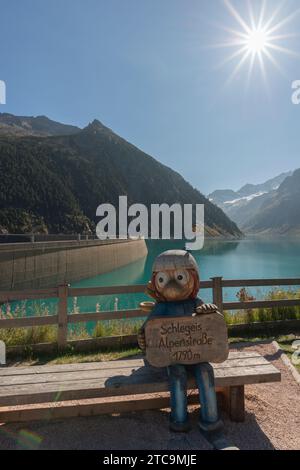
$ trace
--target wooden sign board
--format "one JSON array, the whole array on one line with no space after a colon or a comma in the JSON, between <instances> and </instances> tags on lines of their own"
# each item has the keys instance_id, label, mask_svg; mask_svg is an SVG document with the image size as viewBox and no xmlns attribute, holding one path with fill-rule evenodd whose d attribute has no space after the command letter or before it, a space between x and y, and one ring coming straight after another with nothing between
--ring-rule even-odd
<instances>
[{"instance_id":1,"label":"wooden sign board","mask_svg":"<svg viewBox=\"0 0 300 470\"><path fill-rule=\"evenodd\" d=\"M148 321L145 328L146 350L146 357L149 363L156 367L163 367L175 364L179 364L190 365L204 362L223 363L228 357L229 352L228 341L228 333L226 324L223 315L218 312L214 313L188 317L163 317L152 319Z\"/></svg>"}]
</instances>

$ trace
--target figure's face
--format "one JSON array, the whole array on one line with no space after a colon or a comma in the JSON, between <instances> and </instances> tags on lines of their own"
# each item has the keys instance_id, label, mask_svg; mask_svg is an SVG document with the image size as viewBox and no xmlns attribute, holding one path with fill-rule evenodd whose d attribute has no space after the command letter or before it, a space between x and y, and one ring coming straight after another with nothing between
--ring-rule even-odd
<instances>
[{"instance_id":1,"label":"figure's face","mask_svg":"<svg viewBox=\"0 0 300 470\"><path fill-rule=\"evenodd\" d=\"M182 269L180 270L167 270L159 272L155 275L155 287L158 293L166 299L166 301L179 301L188 299L191 295L194 289L194 278L189 271L190 270Z\"/></svg>"}]
</instances>

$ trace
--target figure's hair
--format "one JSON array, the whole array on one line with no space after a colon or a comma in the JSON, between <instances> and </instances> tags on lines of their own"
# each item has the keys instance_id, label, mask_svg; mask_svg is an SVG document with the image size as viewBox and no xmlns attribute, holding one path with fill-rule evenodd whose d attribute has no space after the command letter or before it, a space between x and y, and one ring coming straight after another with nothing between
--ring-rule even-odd
<instances>
[{"instance_id":1,"label":"figure's hair","mask_svg":"<svg viewBox=\"0 0 300 470\"><path fill-rule=\"evenodd\" d=\"M194 280L194 288L192 293L190 297L192 299L198 298L197 297L200 287L200 280L198 271L192 270L190 270L190 274L191 274Z\"/></svg>"},{"instance_id":2,"label":"figure's hair","mask_svg":"<svg viewBox=\"0 0 300 470\"><path fill-rule=\"evenodd\" d=\"M158 302L162 302L166 301L166 300L162 294L158 292L158 291L155 284L155 278L158 273L156 272L155 271L152 275L151 279L148 283L146 290L146 292L149 296L153 298ZM189 273L193 279L194 281L194 288L190 296L189 295L189 299L194 299L197 297L200 287L200 282L199 275L197 271L193 269L188 269Z\"/></svg>"}]
</instances>

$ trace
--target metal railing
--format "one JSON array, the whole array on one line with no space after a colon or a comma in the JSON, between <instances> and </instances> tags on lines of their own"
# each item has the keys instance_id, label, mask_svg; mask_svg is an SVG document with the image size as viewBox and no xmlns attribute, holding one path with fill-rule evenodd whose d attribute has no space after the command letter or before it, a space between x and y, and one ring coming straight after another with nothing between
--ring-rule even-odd
<instances>
[{"instance_id":1,"label":"metal railing","mask_svg":"<svg viewBox=\"0 0 300 470\"><path fill-rule=\"evenodd\" d=\"M29 234L0 234L0 244L21 243L37 243L46 242L69 241L91 241L95 240L99 242L100 241L96 234ZM129 241L126 239L117 239L102 240L103 244L124 241Z\"/></svg>"}]
</instances>

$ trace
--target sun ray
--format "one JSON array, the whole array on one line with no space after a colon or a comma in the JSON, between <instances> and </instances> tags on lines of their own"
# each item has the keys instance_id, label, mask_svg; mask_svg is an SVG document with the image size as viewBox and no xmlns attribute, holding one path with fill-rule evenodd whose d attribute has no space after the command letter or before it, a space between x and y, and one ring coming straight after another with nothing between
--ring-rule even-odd
<instances>
[{"instance_id":1,"label":"sun ray","mask_svg":"<svg viewBox=\"0 0 300 470\"><path fill-rule=\"evenodd\" d=\"M212 49L219 48L230 48L238 46L245 46L247 43L246 39L242 40L233 40L225 42L214 44L208 45L204 47L206 48Z\"/></svg>"},{"instance_id":2,"label":"sun ray","mask_svg":"<svg viewBox=\"0 0 300 470\"><path fill-rule=\"evenodd\" d=\"M287 48L274 44L270 43L266 43L267 47L275 50L281 52L285 53L285 54L300 58L300 54Z\"/></svg>"},{"instance_id":3,"label":"sun ray","mask_svg":"<svg viewBox=\"0 0 300 470\"><path fill-rule=\"evenodd\" d=\"M265 65L263 58L262 53L260 50L258 53L258 58L261 71L263 79L264 84L268 95L269 95L269 89L268 85L266 72Z\"/></svg>"},{"instance_id":4,"label":"sun ray","mask_svg":"<svg viewBox=\"0 0 300 470\"><path fill-rule=\"evenodd\" d=\"M287 34L282 34L273 36L269 36L268 34L268 41L275 41L283 39L288 39L293 38L300 37L300 33L291 33Z\"/></svg>"},{"instance_id":5,"label":"sun ray","mask_svg":"<svg viewBox=\"0 0 300 470\"><path fill-rule=\"evenodd\" d=\"M271 34L281 28L288 23L295 19L298 14L299 16L300 10L299 8L298 10L297 10L278 23L270 29L268 29L268 33Z\"/></svg>"},{"instance_id":6,"label":"sun ray","mask_svg":"<svg viewBox=\"0 0 300 470\"><path fill-rule=\"evenodd\" d=\"M247 39L248 34L234 29L223 26L220 26L220 28L232 34L240 37L245 39L246 37Z\"/></svg>"},{"instance_id":7,"label":"sun ray","mask_svg":"<svg viewBox=\"0 0 300 470\"><path fill-rule=\"evenodd\" d=\"M212 21L208 21L210 25L219 29L227 32L233 35L243 37L241 38L245 38L247 37L247 33L245 32L239 31L236 29L231 28L222 24L218 21L214 21L216 20Z\"/></svg>"},{"instance_id":8,"label":"sun ray","mask_svg":"<svg viewBox=\"0 0 300 470\"><path fill-rule=\"evenodd\" d=\"M224 3L234 18L237 20L247 33L249 33L251 30L247 24L242 18L235 8L233 6L230 1L231 0L224 0Z\"/></svg>"},{"instance_id":9,"label":"sun ray","mask_svg":"<svg viewBox=\"0 0 300 470\"><path fill-rule=\"evenodd\" d=\"M221 68L231 61L239 56L245 52L246 52L247 48L247 46L245 46L239 49L235 52L229 56L223 61L214 68L217 70Z\"/></svg>"},{"instance_id":10,"label":"sun ray","mask_svg":"<svg viewBox=\"0 0 300 470\"><path fill-rule=\"evenodd\" d=\"M249 50L246 50L243 56L238 64L237 64L232 73L226 82L225 86L229 85L233 80L236 76L244 63L248 57L251 53Z\"/></svg>"},{"instance_id":11,"label":"sun ray","mask_svg":"<svg viewBox=\"0 0 300 470\"><path fill-rule=\"evenodd\" d=\"M252 75L254 67L255 59L255 54L253 53L252 52L251 57L249 67L247 79L246 89L248 89L250 85Z\"/></svg>"},{"instance_id":12,"label":"sun ray","mask_svg":"<svg viewBox=\"0 0 300 470\"><path fill-rule=\"evenodd\" d=\"M267 21L264 25L263 28L266 30L270 29L269 28L280 12L285 4L287 0L283 0L274 11L270 18Z\"/></svg>"},{"instance_id":13,"label":"sun ray","mask_svg":"<svg viewBox=\"0 0 300 470\"><path fill-rule=\"evenodd\" d=\"M262 0L262 5L258 22L258 24L257 28L259 31L262 27L265 15L266 4L266 0Z\"/></svg>"},{"instance_id":14,"label":"sun ray","mask_svg":"<svg viewBox=\"0 0 300 470\"><path fill-rule=\"evenodd\" d=\"M252 31L256 26L255 20L254 18L254 14L252 6L251 0L249 0L247 1L248 5L248 9L250 18L251 27Z\"/></svg>"},{"instance_id":15,"label":"sun ray","mask_svg":"<svg viewBox=\"0 0 300 470\"><path fill-rule=\"evenodd\" d=\"M287 75L280 66L271 53L267 48L265 51L266 58L267 57L269 60L280 73L284 78L287 78Z\"/></svg>"}]
</instances>

